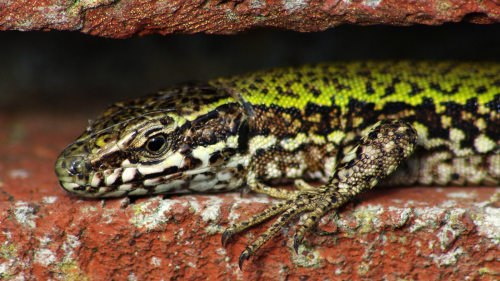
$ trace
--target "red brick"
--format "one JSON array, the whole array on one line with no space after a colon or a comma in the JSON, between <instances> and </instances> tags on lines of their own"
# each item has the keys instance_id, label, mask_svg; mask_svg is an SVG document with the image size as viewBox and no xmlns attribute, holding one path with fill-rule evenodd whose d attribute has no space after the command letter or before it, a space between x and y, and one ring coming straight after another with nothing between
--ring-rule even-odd
<instances>
[{"instance_id":1,"label":"red brick","mask_svg":"<svg viewBox=\"0 0 500 281\"><path fill-rule=\"evenodd\" d=\"M378 24L405 25L421 24L438 25L448 22L467 21L477 23L492 23L500 21L500 2L496 0L474 1L448 0L410 1L388 0L310 1L240 0L236 1L168 0L162 1L152 0L130 1L103 0L89 1L55 0L25 0L23 1L4 1L0 3L0 30L63 30L76 31L105 37L120 38L153 33L167 34L172 33L194 33L201 32L222 34L235 33L255 27L273 27L308 32L323 30L342 24L359 24L363 25Z\"/></svg>"}]
</instances>

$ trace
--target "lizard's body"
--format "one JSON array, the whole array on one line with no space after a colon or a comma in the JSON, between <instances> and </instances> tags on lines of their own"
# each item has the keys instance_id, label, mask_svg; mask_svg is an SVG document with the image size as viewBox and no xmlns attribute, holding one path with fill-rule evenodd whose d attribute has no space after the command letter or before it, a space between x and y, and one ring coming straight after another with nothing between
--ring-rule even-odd
<instances>
[{"instance_id":1,"label":"lizard's body","mask_svg":"<svg viewBox=\"0 0 500 281\"><path fill-rule=\"evenodd\" d=\"M295 247L307 230L325 213L347 202L360 192L372 187L398 167L397 171L385 180L384 184L397 185L426 184L441 185L500 185L500 64L436 62L367 62L369 63L330 64L271 70L248 75L219 79L200 84L188 84L162 91L154 95L116 104L90 125L86 132L62 153L56 165L56 171L64 189L85 197L102 197L170 193L226 191L248 185L253 190L286 200L251 218L228 229L223 236L224 243L232 235L273 216L281 214L276 223L241 255L240 262L252 254L289 220L303 213L308 217L304 226L297 231ZM282 181L295 179L318 180L326 184L314 189L302 181L295 181L299 191L291 191L268 186Z\"/></svg>"}]
</instances>

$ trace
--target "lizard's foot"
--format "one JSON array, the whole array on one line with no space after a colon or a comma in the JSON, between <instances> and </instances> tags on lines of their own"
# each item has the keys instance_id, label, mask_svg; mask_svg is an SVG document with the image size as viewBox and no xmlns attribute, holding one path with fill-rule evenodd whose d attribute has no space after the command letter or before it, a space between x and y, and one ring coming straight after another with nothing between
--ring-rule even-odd
<instances>
[{"instance_id":1,"label":"lizard's foot","mask_svg":"<svg viewBox=\"0 0 500 281\"><path fill-rule=\"evenodd\" d=\"M315 225L317 221L329 211L340 206L344 203L338 200L339 198L337 193L333 191L319 191L307 191L301 192L293 199L277 203L267 209L261 213L253 216L248 220L235 224L227 229L222 236L222 242L224 246L231 236L277 215L280 215L275 222L251 244L243 251L239 259L240 269L244 261L254 254L272 237L288 223L293 219L301 215L306 215L305 221L295 233L293 245L296 252L300 243L307 232Z\"/></svg>"},{"instance_id":2,"label":"lizard's foot","mask_svg":"<svg viewBox=\"0 0 500 281\"><path fill-rule=\"evenodd\" d=\"M275 204L259 214L253 216L247 220L233 225L222 234L222 242L224 246L231 236L273 217L279 215L277 219L271 226L243 251L239 259L240 269L244 261L252 255L285 225L293 219L301 215L305 216L304 224L296 230L293 242L293 246L296 251L305 234L316 224L318 220L328 212L339 207L349 201L362 191L372 188L383 178L394 171L402 160L410 156L414 149L417 137L416 131L407 123L393 120L379 122L360 142L357 146L340 161L339 165L327 184L317 188L312 188L308 185L297 181L300 191L278 194L287 200Z\"/></svg>"}]
</instances>

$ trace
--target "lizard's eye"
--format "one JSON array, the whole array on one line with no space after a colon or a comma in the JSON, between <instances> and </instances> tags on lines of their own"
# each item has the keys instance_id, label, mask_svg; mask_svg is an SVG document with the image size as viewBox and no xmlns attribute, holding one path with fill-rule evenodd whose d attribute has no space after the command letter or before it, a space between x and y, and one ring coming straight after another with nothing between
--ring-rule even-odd
<instances>
[{"instance_id":1,"label":"lizard's eye","mask_svg":"<svg viewBox=\"0 0 500 281\"><path fill-rule=\"evenodd\" d=\"M160 134L149 138L145 144L145 147L148 152L155 155L159 154L163 152L167 146L167 143L166 136L162 134Z\"/></svg>"}]
</instances>

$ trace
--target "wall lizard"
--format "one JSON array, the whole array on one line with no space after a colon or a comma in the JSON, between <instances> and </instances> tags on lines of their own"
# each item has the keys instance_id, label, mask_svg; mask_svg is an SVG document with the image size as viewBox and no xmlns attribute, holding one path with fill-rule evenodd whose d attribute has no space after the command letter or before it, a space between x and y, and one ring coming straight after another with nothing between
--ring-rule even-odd
<instances>
[{"instance_id":1,"label":"wall lizard","mask_svg":"<svg viewBox=\"0 0 500 281\"><path fill-rule=\"evenodd\" d=\"M296 250L305 234L324 215L348 202L361 192L379 185L500 185L500 63L431 62L400 61L396 62L361 62L320 64L295 68L281 68L203 82L181 84L151 95L114 104L88 126L84 133L64 150L57 160L55 170L62 187L70 193L85 197L110 197L201 192L224 192L248 186L252 191L283 199L261 213L227 228L222 237L223 245L234 235L266 220L277 217L274 223L242 252L239 261L240 266L285 225L297 217L304 216L304 224L296 229L293 246ZM296 188L291 191L277 186L292 181ZM318 188L308 185L310 181L322 182Z\"/></svg>"}]
</instances>

